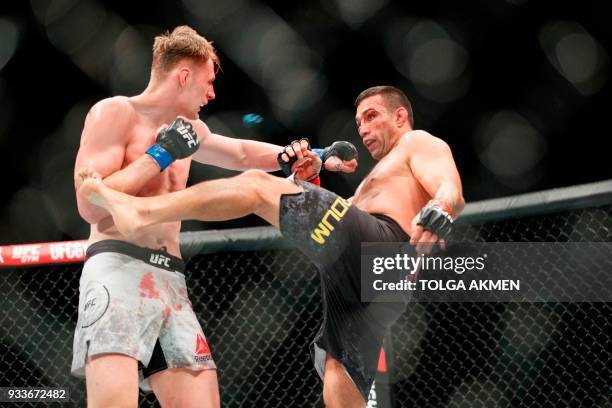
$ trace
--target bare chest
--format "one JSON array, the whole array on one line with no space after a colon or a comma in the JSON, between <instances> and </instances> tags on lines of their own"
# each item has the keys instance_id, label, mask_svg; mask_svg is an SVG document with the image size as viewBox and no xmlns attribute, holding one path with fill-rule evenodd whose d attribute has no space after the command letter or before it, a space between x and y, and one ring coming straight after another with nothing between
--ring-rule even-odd
<instances>
[{"instance_id":1,"label":"bare chest","mask_svg":"<svg viewBox=\"0 0 612 408\"><path fill-rule=\"evenodd\" d=\"M361 183L355 193L354 201L364 200L362 199L370 198L384 192L394 192L399 194L406 189L406 182L410 183L414 178L410 170L408 165L400 161L394 157L386 157L377 164Z\"/></svg>"},{"instance_id":2,"label":"bare chest","mask_svg":"<svg viewBox=\"0 0 612 408\"><path fill-rule=\"evenodd\" d=\"M397 220L403 227L408 228L409 221L431 197L425 190L411 170L409 165L404 158L399 155L389 155L379 162L359 186L353 199L353 203L366 212L387 214Z\"/></svg>"},{"instance_id":3,"label":"bare chest","mask_svg":"<svg viewBox=\"0 0 612 408\"><path fill-rule=\"evenodd\" d=\"M147 182L137 195L140 196L152 196L184 189L186 185L190 166L191 158L175 161L170 166ZM141 125L139 126L134 126L127 145L123 167L127 166L144 155L148 148L155 143L156 132L156 128Z\"/></svg>"}]
</instances>

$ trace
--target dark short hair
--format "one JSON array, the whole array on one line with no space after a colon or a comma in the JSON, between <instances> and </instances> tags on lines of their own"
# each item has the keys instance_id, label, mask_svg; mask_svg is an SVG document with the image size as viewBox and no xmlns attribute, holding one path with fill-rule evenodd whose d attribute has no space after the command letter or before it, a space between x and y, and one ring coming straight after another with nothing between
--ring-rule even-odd
<instances>
[{"instance_id":1,"label":"dark short hair","mask_svg":"<svg viewBox=\"0 0 612 408\"><path fill-rule=\"evenodd\" d=\"M392 86L374 86L362 91L357 97L355 101L355 108L362 102L362 100L371 96L381 95L390 110L394 110L400 107L404 107L408 113L408 119L411 127L414 127L413 110L410 102L404 92L397 88Z\"/></svg>"}]
</instances>

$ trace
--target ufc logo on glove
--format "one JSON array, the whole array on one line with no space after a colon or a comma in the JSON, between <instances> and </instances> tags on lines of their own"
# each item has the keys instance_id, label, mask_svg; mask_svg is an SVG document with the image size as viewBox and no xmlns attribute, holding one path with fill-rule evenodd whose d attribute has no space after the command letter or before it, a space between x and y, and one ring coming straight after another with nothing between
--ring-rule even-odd
<instances>
[{"instance_id":1,"label":"ufc logo on glove","mask_svg":"<svg viewBox=\"0 0 612 408\"><path fill-rule=\"evenodd\" d=\"M177 128L177 130L187 142L188 147L195 147L197 143L194 139L191 132L191 129L186 127L182 125Z\"/></svg>"}]
</instances>

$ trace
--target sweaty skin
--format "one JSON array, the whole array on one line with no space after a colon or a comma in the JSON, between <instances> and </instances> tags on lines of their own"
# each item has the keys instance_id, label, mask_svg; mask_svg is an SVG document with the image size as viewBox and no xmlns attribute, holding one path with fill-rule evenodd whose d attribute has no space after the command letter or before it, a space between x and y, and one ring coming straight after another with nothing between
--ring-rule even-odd
<instances>
[{"instance_id":1,"label":"sweaty skin","mask_svg":"<svg viewBox=\"0 0 612 408\"><path fill-rule=\"evenodd\" d=\"M125 219L113 217L108 207L92 204L90 194L83 195L80 187L86 178L94 180L100 188L140 200L148 200L189 191L185 188L192 160L227 169L242 171L253 169L264 172L279 170L278 155L283 147L261 142L227 137L212 133L198 117L202 107L215 98L213 83L215 79L215 64L212 57L205 59L188 56L164 63L165 54L164 47L170 47L169 53L180 52L182 45L172 52L173 41L184 42L186 36L197 42L201 40L190 27L179 27L174 31L155 38L153 62L159 57L159 64L153 64L149 84L141 94L133 97L121 96L105 99L95 104L86 118L75 165L74 177L79 215L92 226L88 244L104 240L117 240L152 249L164 249L170 254L180 258L179 240L180 218L168 219L142 227L139 231L127 229L125 220L133 221L137 213L129 204ZM87 355L85 369L88 403L92 406L136 406L138 395L138 359L143 356L117 353L111 351ZM150 375L148 380L162 406L219 406L217 376L214 370L195 371L189 367L163 369ZM160 165L146 151L155 143L158 132L178 117L190 122L199 140L199 149L190 157L173 161L162 173ZM189 329L181 326L171 330L177 333ZM352 171L348 163L340 171ZM81 288L81 297L86 295L86 288ZM83 340L79 346L90 347Z\"/></svg>"},{"instance_id":2,"label":"sweaty skin","mask_svg":"<svg viewBox=\"0 0 612 408\"><path fill-rule=\"evenodd\" d=\"M143 156L142 152L155 143L157 131L161 124L147 114L147 108L131 98L123 97L116 97L97 104L87 116L81 148L75 167L77 169L86 163L94 166L102 172L107 169L112 172L114 156L119 157L122 149L124 150L123 163L118 163L123 169L139 159L152 162L152 160ZM142 197L154 196L185 189L191 162L191 157L183 160L178 160L161 173L154 163L149 163L155 173L147 180L131 189L130 193ZM180 256L178 244L178 234L180 230L180 222L169 222L143 228L143 230L130 236L130 241L140 246L154 248L167 247L168 252L176 256ZM90 126L99 121L95 116L107 116L117 109L121 109L120 120L113 125L121 128L114 131L121 132L116 145L110 153L113 157L109 159L102 157L91 158L91 152L96 150L95 142L89 139L99 136L90 131ZM107 239L126 239L117 229L111 216L107 215L91 224L90 242L95 242ZM119 191L123 191L131 185L123 180L123 190L119 184ZM113 186L112 174L106 184ZM77 180L77 187L81 181Z\"/></svg>"},{"instance_id":3,"label":"sweaty skin","mask_svg":"<svg viewBox=\"0 0 612 408\"><path fill-rule=\"evenodd\" d=\"M352 200L352 204L369 213L384 214L396 220L409 236L415 235L415 219L422 208L432 199L437 199L452 209L455 216L462 211L464 204L462 197L461 182L449 147L445 142L422 130L412 130L398 112L390 112L379 94L364 99L357 108L356 121L363 144L369 151L373 158L379 161L358 187Z\"/></svg>"},{"instance_id":4,"label":"sweaty skin","mask_svg":"<svg viewBox=\"0 0 612 408\"><path fill-rule=\"evenodd\" d=\"M352 200L353 205L366 212L386 215L394 219L410 237L418 252L425 253L440 238L416 223L420 210L432 199L457 216L464 207L460 178L449 147L446 143L424 131L413 130L405 106L394 108L385 104L381 95L373 95L363 99L358 105L356 119L360 137L377 164L359 186ZM179 219L197 219L207 221L217 221L237 218L255 213L279 229L280 225L279 209L282 195L300 193L302 187L287 179L275 177L259 171L247 171L235 177L204 182L172 194L147 198L137 198L112 189L102 183L98 174L86 166L78 171L80 194L93 203L107 209L112 213L118 228L126 235L137 234L148 226ZM341 364L328 356L324 376L324 399L327 406L365 406L364 397L347 376ZM312 168L317 158L312 156Z\"/></svg>"},{"instance_id":5,"label":"sweaty skin","mask_svg":"<svg viewBox=\"0 0 612 408\"><path fill-rule=\"evenodd\" d=\"M380 160L358 187L352 200L352 204L366 212L371 213L385 214L397 221L404 230L409 234L411 230L411 221L431 198L427 192L418 182L406 160L409 154L410 139L413 134L409 133L404 136L390 152Z\"/></svg>"},{"instance_id":6,"label":"sweaty skin","mask_svg":"<svg viewBox=\"0 0 612 408\"><path fill-rule=\"evenodd\" d=\"M393 111L386 109L380 95L365 98L359 105L356 117L361 138L373 157L379 161L368 176L361 183L352 200L352 204L367 212L385 214L396 220L409 236L422 235L427 242L437 241L437 237L417 226L416 219L420 210L432 199L436 199L453 210L453 214L460 213L464 204L461 191L461 182L449 147L441 140L421 130L414 131L405 123L399 110ZM90 169L84 167L80 172L82 179L87 181L81 186L81 193L96 203L112 211L116 222L121 223L121 227L127 234L137 234L149 225L172 219L193 217L199 219L218 220L229 219L249 214L248 208L243 211L235 205L203 209L204 203L210 196L202 197L202 191L181 194L171 199L161 198L145 202L121 195L97 185L98 175ZM165 209L162 216L157 211L154 217L148 217L152 208ZM209 184L198 187L203 190L216 185ZM399 115L398 124L394 120L393 115ZM266 219L274 225L278 222ZM222 181L219 183L232 183L232 181ZM180 210L174 206L182 204Z\"/></svg>"},{"instance_id":7,"label":"sweaty skin","mask_svg":"<svg viewBox=\"0 0 612 408\"><path fill-rule=\"evenodd\" d=\"M98 102L87 115L81 138L81 143L75 165L75 183L77 190L83 180L78 177L78 168L87 167L95 169L106 186L124 193L140 197L152 197L185 189L192 160L233 170L245 170L251 168L273 171L279 169L276 159L280 146L254 141L231 138L211 133L205 123L198 119L200 109L215 98L213 83L215 79L214 65L210 60L203 64L189 63L180 64L168 75L175 77L189 91L174 97L176 84L171 81L152 81L143 93L134 97L113 97ZM161 173L158 164L149 155L143 154L155 141L158 131L181 115L191 122L200 142L200 149L191 157L176 161ZM180 257L179 241L180 221L173 221L145 227L140 231L130 234L129 241L140 246L152 248L166 247L170 254ZM128 238L117 229L114 220L107 211L88 202L81 194L77 194L79 213L91 226L90 243L108 239L124 240ZM192 69L184 74L185 66Z\"/></svg>"}]
</instances>

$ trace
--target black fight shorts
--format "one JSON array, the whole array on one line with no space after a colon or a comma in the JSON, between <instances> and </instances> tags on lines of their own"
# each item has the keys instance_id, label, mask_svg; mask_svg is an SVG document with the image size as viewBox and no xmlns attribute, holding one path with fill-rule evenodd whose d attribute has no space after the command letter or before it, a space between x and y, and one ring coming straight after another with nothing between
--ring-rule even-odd
<instances>
[{"instance_id":1,"label":"black fight shorts","mask_svg":"<svg viewBox=\"0 0 612 408\"><path fill-rule=\"evenodd\" d=\"M351 205L348 201L325 189L297 180L305 192L282 195L280 203L280 228L282 235L304 253L320 270L323 306L323 322L311 346L311 357L322 379L326 352L342 363L345 370L357 387L366 401L375 376L380 349L383 339L389 328L405 309L405 302L391 303L370 303L361 301L360 280L360 258L362 242L407 242L410 238L393 219L385 215L369 214Z\"/></svg>"}]
</instances>

